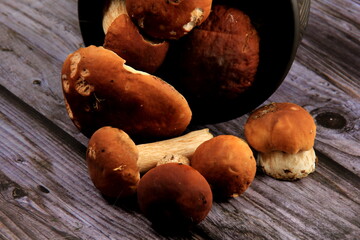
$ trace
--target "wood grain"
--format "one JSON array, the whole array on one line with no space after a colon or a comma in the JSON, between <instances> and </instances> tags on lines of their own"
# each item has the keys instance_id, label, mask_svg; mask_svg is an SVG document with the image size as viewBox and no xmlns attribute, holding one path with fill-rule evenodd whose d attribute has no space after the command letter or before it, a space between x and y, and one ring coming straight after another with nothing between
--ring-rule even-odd
<instances>
[{"instance_id":1,"label":"wood grain","mask_svg":"<svg viewBox=\"0 0 360 240\"><path fill-rule=\"evenodd\" d=\"M315 146L319 160L316 172L301 181L291 182L277 181L259 172L249 189L242 196L223 202L216 202L207 218L190 232L179 235L165 235L156 231L138 210L134 198L124 202L112 202L102 197L93 186L88 176L84 158L87 139L78 132L67 116L63 101L59 75L62 62L68 54L83 45L77 20L77 2L73 0L54 1L2 0L0 4L0 125L0 239L202 239L357 239L360 233L360 120L360 71L359 67L360 25L358 17L360 6L359 1L313 0L308 27L298 51L294 64L284 82L266 103L277 101L287 101L296 103L307 109L315 119L318 127ZM189 130L207 127L216 135L229 133L243 138L243 127L248 114L227 122L201 126L190 126Z\"/></svg>"}]
</instances>

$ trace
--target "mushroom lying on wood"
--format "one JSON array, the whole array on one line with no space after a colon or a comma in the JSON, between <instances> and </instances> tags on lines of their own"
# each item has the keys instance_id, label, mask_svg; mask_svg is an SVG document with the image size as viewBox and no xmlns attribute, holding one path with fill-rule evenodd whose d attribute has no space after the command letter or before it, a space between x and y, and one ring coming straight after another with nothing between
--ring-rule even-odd
<instances>
[{"instance_id":1,"label":"mushroom lying on wood","mask_svg":"<svg viewBox=\"0 0 360 240\"><path fill-rule=\"evenodd\" d=\"M202 143L196 150L191 159L191 166L200 172L208 181L215 195L219 198L236 197L245 192L252 182L256 173L256 162L251 149L245 141L235 136L229 135L220 135Z\"/></svg>"},{"instance_id":2,"label":"mushroom lying on wood","mask_svg":"<svg viewBox=\"0 0 360 240\"><path fill-rule=\"evenodd\" d=\"M197 171L191 167L186 165L175 163L168 163L154 168L145 174L140 180L137 193L139 206L144 215L153 223L156 228L169 231L174 230L185 230L201 222L208 214L212 206L212 193L209 185L205 178Z\"/></svg>"},{"instance_id":3,"label":"mushroom lying on wood","mask_svg":"<svg viewBox=\"0 0 360 240\"><path fill-rule=\"evenodd\" d=\"M143 35L139 31L136 25L131 20L126 11L125 0L112 0L103 17L103 26L105 34L104 47L113 51L121 57L126 60L126 64L138 70L144 71L148 73L154 73L164 61L169 47L169 43L163 40L159 41L145 39Z\"/></svg>"},{"instance_id":4,"label":"mushroom lying on wood","mask_svg":"<svg viewBox=\"0 0 360 240\"><path fill-rule=\"evenodd\" d=\"M314 120L310 114L302 107L292 103L272 103L261 107L252 112L245 125L245 136L250 146L259 152L258 157L258 163L266 174L277 179L286 180L294 180L302 178L315 171L315 167L317 159L313 148L316 132L316 126Z\"/></svg>"},{"instance_id":5,"label":"mushroom lying on wood","mask_svg":"<svg viewBox=\"0 0 360 240\"><path fill-rule=\"evenodd\" d=\"M95 186L104 196L121 198L131 195L136 192L138 182L140 178L140 173L143 173L156 166L157 162L165 156L169 154L181 155L187 158L191 157L197 147L203 142L212 138L213 136L208 129L194 131L182 136L175 138L152 143L136 145L125 132L116 128L108 127L102 127L93 134L89 141L86 156L88 167L89 175Z\"/></svg>"},{"instance_id":6,"label":"mushroom lying on wood","mask_svg":"<svg viewBox=\"0 0 360 240\"><path fill-rule=\"evenodd\" d=\"M209 15L211 10L212 0L170 0L166 1L150 0L143 1L133 0L126 0L126 8L129 15L134 22L145 32L154 38L165 39L178 39L192 30L196 26L200 25Z\"/></svg>"},{"instance_id":7,"label":"mushroom lying on wood","mask_svg":"<svg viewBox=\"0 0 360 240\"><path fill-rule=\"evenodd\" d=\"M132 138L141 139L169 138L182 134L190 122L192 113L185 98L170 85L161 79L144 72L138 71L126 65L124 60L113 52L102 47L89 46L85 48L81 48L68 56L64 62L62 70L62 85L68 114L74 123L86 136L90 136L95 131L103 126L112 126L125 130Z\"/></svg>"}]
</instances>

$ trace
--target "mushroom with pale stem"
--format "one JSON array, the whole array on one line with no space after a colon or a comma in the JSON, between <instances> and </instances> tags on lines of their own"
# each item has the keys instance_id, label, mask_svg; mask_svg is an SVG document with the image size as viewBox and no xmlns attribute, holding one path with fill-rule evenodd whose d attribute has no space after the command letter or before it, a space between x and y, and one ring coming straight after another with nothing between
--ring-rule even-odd
<instances>
[{"instance_id":1,"label":"mushroom with pale stem","mask_svg":"<svg viewBox=\"0 0 360 240\"><path fill-rule=\"evenodd\" d=\"M89 141L86 156L88 167L89 175L95 186L103 195L110 197L122 198L131 195L136 192L137 186L140 179L140 173L143 173L156 166L157 162L163 158L166 154L175 154L184 156L190 158L198 146L203 142L213 137L209 130L205 129L191 132L182 136L175 138L152 143L136 145L124 131L114 128L106 126L99 129L92 135Z\"/></svg>"},{"instance_id":2,"label":"mushroom with pale stem","mask_svg":"<svg viewBox=\"0 0 360 240\"><path fill-rule=\"evenodd\" d=\"M303 178L314 172L317 159L313 148L316 132L316 126L313 118L305 109L298 105L293 103L271 103L257 109L251 113L245 125L245 136L250 146L258 151L258 163L266 174L277 179L286 180L294 180Z\"/></svg>"},{"instance_id":3,"label":"mushroom with pale stem","mask_svg":"<svg viewBox=\"0 0 360 240\"><path fill-rule=\"evenodd\" d=\"M154 38L165 39L178 39L188 33L195 27L201 24L210 14L212 4L212 0L170 0L166 1L150 0L141 1L135 0L126 0L126 8L129 15L134 22L145 32Z\"/></svg>"},{"instance_id":4,"label":"mushroom with pale stem","mask_svg":"<svg viewBox=\"0 0 360 240\"><path fill-rule=\"evenodd\" d=\"M126 60L126 64L138 70L144 71L148 73L153 73L158 69L165 59L169 46L168 42L161 40L162 41L146 39L140 32L138 28L131 20L126 11L125 0L112 0L104 14L103 19L103 27L105 34L104 47L113 51L121 57Z\"/></svg>"},{"instance_id":5,"label":"mushroom with pale stem","mask_svg":"<svg viewBox=\"0 0 360 240\"><path fill-rule=\"evenodd\" d=\"M112 51L102 47L90 46L85 48L81 48L69 55L64 62L62 69L62 84L66 107L69 116L79 130L87 136L91 136L96 130L103 126L111 126L119 128L128 133L132 138L145 140L175 137L183 133L190 122L192 115L191 110L186 100L174 87L157 77L141 71L136 70L126 65L124 60Z\"/></svg>"},{"instance_id":6,"label":"mushroom with pale stem","mask_svg":"<svg viewBox=\"0 0 360 240\"><path fill-rule=\"evenodd\" d=\"M195 151L191 159L191 166L200 172L208 181L213 191L214 195L219 198L236 197L245 192L252 182L256 173L256 162L252 151L247 143L240 138L230 135L220 135L204 142Z\"/></svg>"},{"instance_id":7,"label":"mushroom with pale stem","mask_svg":"<svg viewBox=\"0 0 360 240\"><path fill-rule=\"evenodd\" d=\"M208 214L212 206L212 191L207 181L200 173L190 166L176 163L167 163L154 168L147 172L141 179L139 183L137 195L140 209L144 214L153 224L158 229L167 231L178 230L186 230L202 221Z\"/></svg>"}]
</instances>

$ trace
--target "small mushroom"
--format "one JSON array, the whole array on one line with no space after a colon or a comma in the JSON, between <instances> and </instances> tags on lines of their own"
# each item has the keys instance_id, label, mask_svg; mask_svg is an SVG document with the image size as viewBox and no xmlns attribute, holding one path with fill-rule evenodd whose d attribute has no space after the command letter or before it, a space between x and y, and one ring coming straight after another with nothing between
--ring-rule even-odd
<instances>
[{"instance_id":1,"label":"small mushroom","mask_svg":"<svg viewBox=\"0 0 360 240\"><path fill-rule=\"evenodd\" d=\"M245 125L245 136L250 146L259 152L257 160L260 166L266 174L277 179L284 180L294 180L303 178L314 172L317 159L313 148L316 132L316 126L313 118L306 110L297 104L284 102L286 103L273 103L260 107L251 113Z\"/></svg>"},{"instance_id":2,"label":"small mushroom","mask_svg":"<svg viewBox=\"0 0 360 240\"><path fill-rule=\"evenodd\" d=\"M135 139L150 139L174 137L182 134L190 122L192 113L186 100L175 88L159 78L141 71L136 70L126 65L124 60L113 52L102 47L89 46L85 48L81 48L68 56L64 62L62 69L62 84L66 106L69 116L82 133L90 137L96 130L103 126L112 126L122 129Z\"/></svg>"},{"instance_id":3,"label":"small mushroom","mask_svg":"<svg viewBox=\"0 0 360 240\"><path fill-rule=\"evenodd\" d=\"M117 198L122 198L131 195L136 192L137 186L140 179L140 173L144 173L150 169L156 166L157 162L165 156L169 154L181 155L189 159L197 147L203 142L213 137L209 130L205 129L191 132L182 136L175 138L152 143L136 145L129 136L124 131L114 128L106 126L99 129L92 135L89 141L86 156L89 174L92 181L97 189L105 196Z\"/></svg>"},{"instance_id":4,"label":"small mushroom","mask_svg":"<svg viewBox=\"0 0 360 240\"><path fill-rule=\"evenodd\" d=\"M202 143L195 151L191 159L191 166L200 172L208 181L213 191L214 195L219 198L236 197L245 192L252 182L256 173L256 162L252 151L246 142L240 138L230 135L220 135Z\"/></svg>"},{"instance_id":5,"label":"small mushroom","mask_svg":"<svg viewBox=\"0 0 360 240\"><path fill-rule=\"evenodd\" d=\"M131 20L126 11L125 0L113 0L104 15L103 20L104 31L105 33L104 47L113 51L121 57L126 60L126 64L138 70L144 71L152 74L158 69L163 62L166 56L169 47L169 43L165 41L160 41L145 39L143 35L139 31L137 27Z\"/></svg>"},{"instance_id":6,"label":"small mushroom","mask_svg":"<svg viewBox=\"0 0 360 240\"><path fill-rule=\"evenodd\" d=\"M147 172L141 179L139 183L137 195L140 209L149 220L153 223L154 227L167 231L188 229L202 221L208 214L212 206L212 194L210 186L204 177L192 167L186 165L175 163L168 163L154 168Z\"/></svg>"},{"instance_id":7,"label":"small mushroom","mask_svg":"<svg viewBox=\"0 0 360 240\"><path fill-rule=\"evenodd\" d=\"M211 10L212 0L168 0L164 1L152 0L141 1L135 0L126 0L126 8L129 15L134 22L145 32L154 38L163 39L178 39L192 30L196 26L200 25L209 15Z\"/></svg>"}]
</instances>

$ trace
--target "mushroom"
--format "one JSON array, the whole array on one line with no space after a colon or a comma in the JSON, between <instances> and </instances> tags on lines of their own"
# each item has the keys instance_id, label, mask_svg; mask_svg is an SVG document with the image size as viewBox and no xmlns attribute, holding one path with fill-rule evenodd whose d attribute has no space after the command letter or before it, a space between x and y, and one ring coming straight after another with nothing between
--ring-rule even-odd
<instances>
[{"instance_id":1,"label":"mushroom","mask_svg":"<svg viewBox=\"0 0 360 240\"><path fill-rule=\"evenodd\" d=\"M147 172L140 180L137 193L139 206L144 215L152 222L154 226L162 230L164 229L168 231L175 230L182 230L187 229L201 222L208 214L212 206L212 194L210 186L204 177L192 167L186 165L175 163L168 163L154 168Z\"/></svg>"},{"instance_id":2,"label":"mushroom","mask_svg":"<svg viewBox=\"0 0 360 240\"><path fill-rule=\"evenodd\" d=\"M104 47L113 51L121 57L126 60L126 64L138 70L144 71L148 73L154 73L160 66L163 62L166 56L169 47L169 43L165 41L160 41L145 39L143 35L139 31L137 27L131 20L126 11L125 0L113 0L104 15L103 20L103 26L105 34Z\"/></svg>"},{"instance_id":3,"label":"mushroom","mask_svg":"<svg viewBox=\"0 0 360 240\"><path fill-rule=\"evenodd\" d=\"M134 22L145 32L154 38L165 39L178 39L192 30L196 26L200 25L209 15L211 10L212 0L168 0L164 1L152 0L141 1L135 0L126 0L126 8L129 15Z\"/></svg>"},{"instance_id":4,"label":"mushroom","mask_svg":"<svg viewBox=\"0 0 360 240\"><path fill-rule=\"evenodd\" d=\"M141 174L156 166L157 162L166 155L170 154L181 155L189 159L197 147L203 142L213 137L209 130L205 129L191 132L182 136L175 138L151 143L135 145L131 138L124 131L112 127L106 126L97 130L91 137L89 141L86 153L86 157L90 178L97 189L105 196L117 198L122 198L131 195L136 192L137 187Z\"/></svg>"},{"instance_id":5,"label":"mushroom","mask_svg":"<svg viewBox=\"0 0 360 240\"><path fill-rule=\"evenodd\" d=\"M110 26L115 19L119 16L123 14L127 14L125 2L125 0L105 0L104 12L103 16L102 23L103 30L105 34L107 33Z\"/></svg>"},{"instance_id":6,"label":"mushroom","mask_svg":"<svg viewBox=\"0 0 360 240\"><path fill-rule=\"evenodd\" d=\"M284 180L294 180L303 178L314 172L317 159L313 148L316 132L316 126L313 118L306 110L297 104L284 102L286 103L273 103L260 107L250 114L245 125L245 136L250 146L259 152L257 160L259 165L266 174L274 178Z\"/></svg>"},{"instance_id":7,"label":"mushroom","mask_svg":"<svg viewBox=\"0 0 360 240\"><path fill-rule=\"evenodd\" d=\"M177 71L180 73L176 79L181 90L187 98L202 108L207 105L209 101L215 102L222 101L230 101L237 98L253 85L259 62L259 36L248 15L238 9L219 5L215 5L206 21L201 25L179 41L176 49L179 51L171 57L176 61Z\"/></svg>"},{"instance_id":8,"label":"mushroom","mask_svg":"<svg viewBox=\"0 0 360 240\"><path fill-rule=\"evenodd\" d=\"M64 62L62 70L62 86L64 94L66 107L69 115L77 128L87 136L91 136L96 130L103 126L111 126L119 128L128 133L132 138L145 140L149 139L174 137L182 134L190 122L192 113L185 98L169 84L157 77L134 69L126 65L124 60L113 52L102 47L89 46L85 48L81 48L68 56Z\"/></svg>"},{"instance_id":9,"label":"mushroom","mask_svg":"<svg viewBox=\"0 0 360 240\"><path fill-rule=\"evenodd\" d=\"M252 151L246 142L240 138L230 135L220 135L204 142L196 149L191 159L191 166L200 172L206 179L209 183L215 196L219 198L236 197L245 192L252 182L256 173L256 162Z\"/></svg>"}]
</instances>

